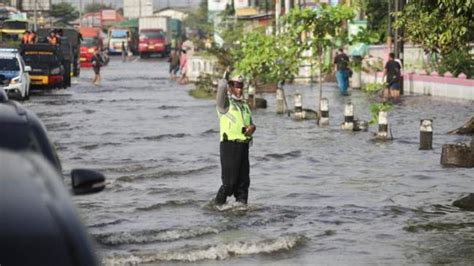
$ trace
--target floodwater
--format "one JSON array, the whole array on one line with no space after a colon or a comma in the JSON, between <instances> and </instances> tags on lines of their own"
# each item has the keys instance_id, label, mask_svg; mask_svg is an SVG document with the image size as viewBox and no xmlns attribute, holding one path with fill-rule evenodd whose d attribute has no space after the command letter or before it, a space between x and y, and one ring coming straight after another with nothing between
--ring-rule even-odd
<instances>
[{"instance_id":1,"label":"floodwater","mask_svg":"<svg viewBox=\"0 0 474 266\"><path fill-rule=\"evenodd\" d=\"M275 115L275 94L264 95L270 107L253 112L257 129L250 153L251 169L251 184L248 206L237 205L232 198L221 210L214 207L212 200L220 185L220 176L218 122L213 100L198 100L187 95L192 86L180 86L168 79L168 62L159 59L139 60L124 63L113 57L109 66L102 69L102 86L91 86L92 70L84 70L71 89L35 94L25 105L37 113L45 124L62 160L65 174L74 168L90 168L99 170L107 176L107 188L99 194L74 197L80 213L97 245L97 251L105 265L124 264L182 264L193 262L204 265L303 265L348 264L355 265L378 264L474 264L474 213L460 210L451 204L454 200L473 191L473 169L442 168L440 164L441 146L447 143L468 142L470 137L446 135L449 130L459 127L474 114L474 102L450 100L426 96L409 96L388 115L394 140L383 143L372 141L376 126L371 126L368 132L348 132L340 130L345 102L351 100L355 107L355 117L369 121L368 98L359 91L351 91L350 97L339 97L333 84L326 84L322 94L329 99L331 126L319 128L314 121L294 121L285 115ZM303 94L303 108L317 109L316 100L319 96L317 85L290 85L286 87L289 105L294 104L291 97L297 90ZM422 118L434 119L433 150L419 151L419 123Z\"/></svg>"}]
</instances>

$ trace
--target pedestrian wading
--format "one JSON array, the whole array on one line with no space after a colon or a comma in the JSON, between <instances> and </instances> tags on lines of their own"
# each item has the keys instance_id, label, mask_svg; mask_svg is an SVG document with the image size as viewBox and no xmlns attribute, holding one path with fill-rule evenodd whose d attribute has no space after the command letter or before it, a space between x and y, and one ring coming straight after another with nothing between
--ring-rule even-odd
<instances>
[{"instance_id":1,"label":"pedestrian wading","mask_svg":"<svg viewBox=\"0 0 474 266\"><path fill-rule=\"evenodd\" d=\"M94 54L91 60L92 65L94 72L94 77L92 81L93 84L98 85L99 85L101 81L100 70L103 64L103 62L99 49L97 49Z\"/></svg>"},{"instance_id":2,"label":"pedestrian wading","mask_svg":"<svg viewBox=\"0 0 474 266\"><path fill-rule=\"evenodd\" d=\"M243 98L243 79L239 76L233 76L228 83L225 79L219 81L216 100L217 104L217 112L220 124L220 150L221 172L222 184L217 193L215 200L216 205L221 205L225 203L228 196L234 195L236 201L247 204L248 198L248 191L250 183L249 170L249 146L256 128L252 121L251 112L249 105Z\"/></svg>"},{"instance_id":3,"label":"pedestrian wading","mask_svg":"<svg viewBox=\"0 0 474 266\"><path fill-rule=\"evenodd\" d=\"M349 58L344 52L342 48L339 48L336 56L334 59L334 63L336 66L337 71L336 73L336 77L340 92L340 94L344 96L348 95L347 91L349 83L349 62L350 62Z\"/></svg>"}]
</instances>

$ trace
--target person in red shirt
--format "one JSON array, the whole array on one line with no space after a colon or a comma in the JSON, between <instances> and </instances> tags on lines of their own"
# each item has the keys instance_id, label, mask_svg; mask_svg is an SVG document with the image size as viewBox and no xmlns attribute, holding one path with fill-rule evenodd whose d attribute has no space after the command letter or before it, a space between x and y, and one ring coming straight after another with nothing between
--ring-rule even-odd
<instances>
[{"instance_id":1,"label":"person in red shirt","mask_svg":"<svg viewBox=\"0 0 474 266\"><path fill-rule=\"evenodd\" d=\"M183 49L181 52L180 59L179 58L180 65L180 69L181 77L179 81L179 84L183 84L183 85L188 83L187 70L188 62L187 51Z\"/></svg>"}]
</instances>

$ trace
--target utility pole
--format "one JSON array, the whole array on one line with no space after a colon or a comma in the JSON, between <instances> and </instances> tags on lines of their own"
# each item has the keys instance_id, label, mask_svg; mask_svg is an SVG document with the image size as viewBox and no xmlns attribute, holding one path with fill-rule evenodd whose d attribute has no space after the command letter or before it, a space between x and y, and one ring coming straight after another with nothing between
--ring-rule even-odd
<instances>
[{"instance_id":1,"label":"utility pole","mask_svg":"<svg viewBox=\"0 0 474 266\"><path fill-rule=\"evenodd\" d=\"M275 31L278 35L279 31L279 19L281 11L281 0L276 0L275 3Z\"/></svg>"},{"instance_id":2,"label":"utility pole","mask_svg":"<svg viewBox=\"0 0 474 266\"><path fill-rule=\"evenodd\" d=\"M95 19L95 15L96 14L92 13L92 24L91 22L92 25L90 26L94 27ZM95 6L95 0L92 0L92 5Z\"/></svg>"},{"instance_id":3,"label":"utility pole","mask_svg":"<svg viewBox=\"0 0 474 266\"><path fill-rule=\"evenodd\" d=\"M389 0L388 3L388 15L387 40L386 38L387 44L387 51L386 58L384 59L388 60L389 56L389 53L392 52L392 16L391 14L392 10L391 6L392 2L392 0ZM394 0L396 1L398 0Z\"/></svg>"},{"instance_id":4,"label":"utility pole","mask_svg":"<svg viewBox=\"0 0 474 266\"><path fill-rule=\"evenodd\" d=\"M79 0L79 26L82 27L82 0Z\"/></svg>"},{"instance_id":5,"label":"utility pole","mask_svg":"<svg viewBox=\"0 0 474 266\"><path fill-rule=\"evenodd\" d=\"M285 15L289 12L291 7L290 0L286 0L284 1Z\"/></svg>"},{"instance_id":6,"label":"utility pole","mask_svg":"<svg viewBox=\"0 0 474 266\"><path fill-rule=\"evenodd\" d=\"M34 31L37 31L37 0L34 0Z\"/></svg>"},{"instance_id":7,"label":"utility pole","mask_svg":"<svg viewBox=\"0 0 474 266\"><path fill-rule=\"evenodd\" d=\"M394 49L395 57L399 59L403 62L403 48L404 44L403 37L403 29L398 28L394 33ZM395 0L395 12L398 12L403 10L405 4L405 0ZM396 21L397 17L395 17Z\"/></svg>"},{"instance_id":8,"label":"utility pole","mask_svg":"<svg viewBox=\"0 0 474 266\"><path fill-rule=\"evenodd\" d=\"M139 0L139 7L138 18L142 17L141 16L142 2L143 1Z\"/></svg>"}]
</instances>

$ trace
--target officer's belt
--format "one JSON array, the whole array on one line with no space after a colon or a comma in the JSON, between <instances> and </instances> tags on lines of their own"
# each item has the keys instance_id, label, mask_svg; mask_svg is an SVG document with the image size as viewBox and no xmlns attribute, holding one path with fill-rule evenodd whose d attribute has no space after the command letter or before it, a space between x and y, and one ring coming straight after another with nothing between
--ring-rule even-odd
<instances>
[{"instance_id":1,"label":"officer's belt","mask_svg":"<svg viewBox=\"0 0 474 266\"><path fill-rule=\"evenodd\" d=\"M236 139L238 140L224 140L221 142L225 142L238 143L245 143L247 144L251 141L249 140L240 140Z\"/></svg>"}]
</instances>

